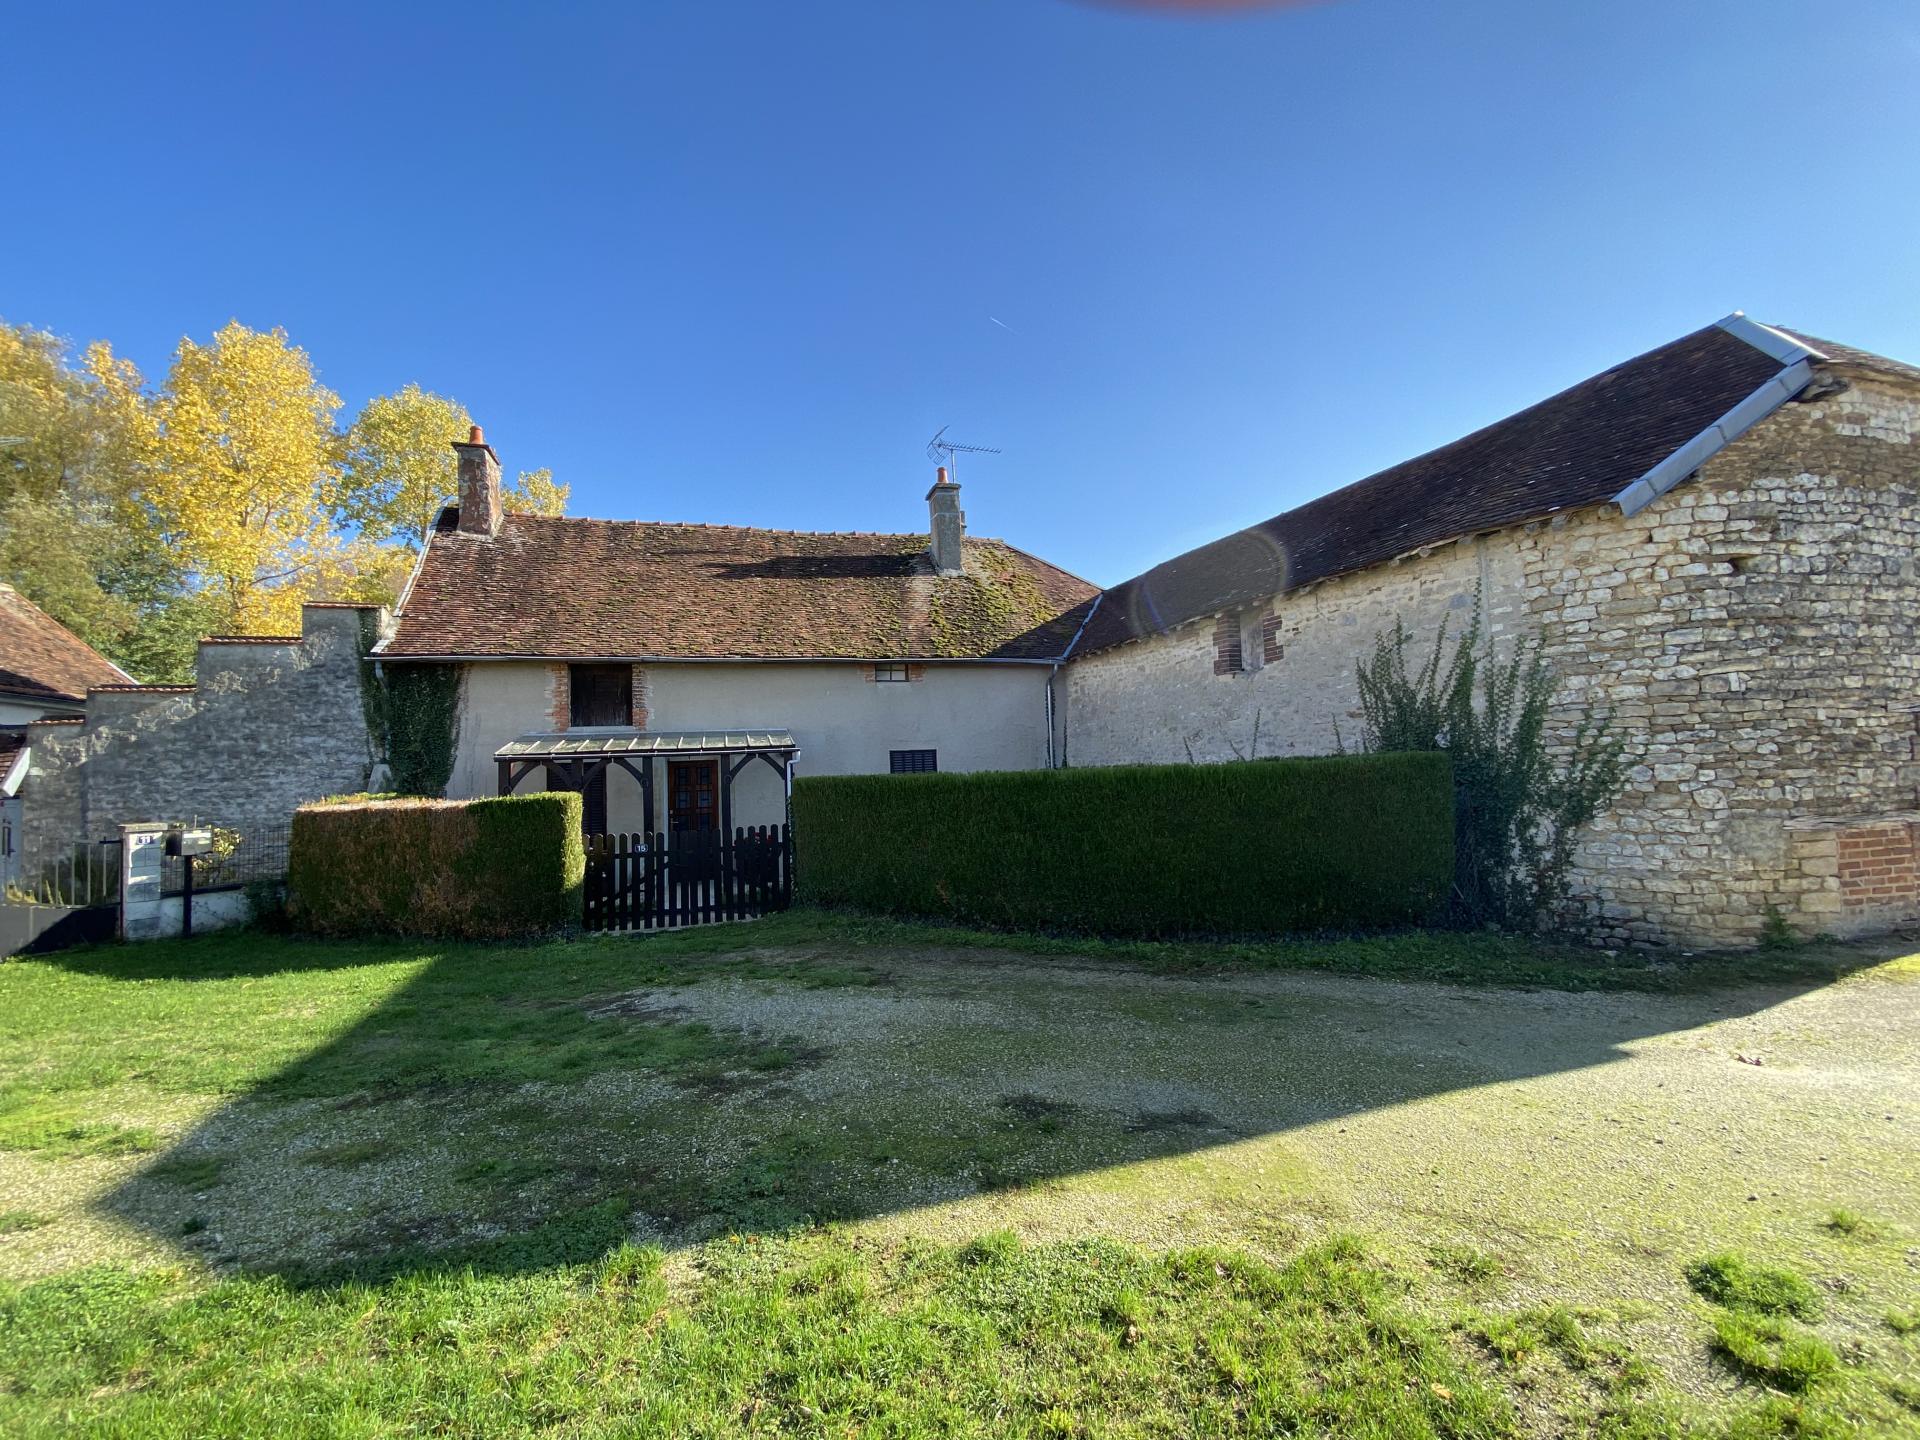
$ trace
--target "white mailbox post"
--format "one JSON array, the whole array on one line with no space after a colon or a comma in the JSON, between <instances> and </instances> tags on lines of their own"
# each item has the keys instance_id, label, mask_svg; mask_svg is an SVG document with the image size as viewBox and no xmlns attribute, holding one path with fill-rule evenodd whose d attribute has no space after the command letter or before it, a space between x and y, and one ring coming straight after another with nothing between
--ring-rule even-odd
<instances>
[{"instance_id":1,"label":"white mailbox post","mask_svg":"<svg viewBox=\"0 0 1920 1440\"><path fill-rule=\"evenodd\" d=\"M163 933L162 870L169 826L165 822L121 825L120 938L126 940L153 938Z\"/></svg>"}]
</instances>

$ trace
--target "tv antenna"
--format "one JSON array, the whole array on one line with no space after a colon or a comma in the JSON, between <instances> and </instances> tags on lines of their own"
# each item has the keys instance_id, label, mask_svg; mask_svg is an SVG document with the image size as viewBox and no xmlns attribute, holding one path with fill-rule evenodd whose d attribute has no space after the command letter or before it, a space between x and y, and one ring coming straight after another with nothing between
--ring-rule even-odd
<instances>
[{"instance_id":1,"label":"tv antenna","mask_svg":"<svg viewBox=\"0 0 1920 1440\"><path fill-rule=\"evenodd\" d=\"M946 439L946 427L942 426L927 446L928 457L941 462L948 467L950 477L957 484L957 455L961 453L978 454L998 454L1003 452L997 447L967 444Z\"/></svg>"}]
</instances>

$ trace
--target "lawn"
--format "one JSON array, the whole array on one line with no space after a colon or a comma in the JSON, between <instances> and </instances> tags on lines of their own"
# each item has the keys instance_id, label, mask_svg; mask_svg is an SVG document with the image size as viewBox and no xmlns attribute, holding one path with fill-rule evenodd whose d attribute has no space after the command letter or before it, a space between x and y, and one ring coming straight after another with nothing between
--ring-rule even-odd
<instances>
[{"instance_id":1,"label":"lawn","mask_svg":"<svg viewBox=\"0 0 1920 1440\"><path fill-rule=\"evenodd\" d=\"M911 1434L1833 1435L1920 1431L1920 965L1845 948L1665 961L1444 934L1247 946L1114 945L961 932L803 913L667 938L439 950L228 935L0 964L0 1431L10 1434Z\"/></svg>"}]
</instances>

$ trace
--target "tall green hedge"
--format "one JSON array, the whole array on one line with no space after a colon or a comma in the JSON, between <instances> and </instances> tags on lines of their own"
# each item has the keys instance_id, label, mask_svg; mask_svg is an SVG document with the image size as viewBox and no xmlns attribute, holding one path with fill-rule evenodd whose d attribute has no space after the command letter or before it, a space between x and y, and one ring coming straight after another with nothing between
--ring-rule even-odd
<instances>
[{"instance_id":1,"label":"tall green hedge","mask_svg":"<svg viewBox=\"0 0 1920 1440\"><path fill-rule=\"evenodd\" d=\"M926 775L821 777L796 781L793 798L797 893L808 902L950 918L972 923L1137 936L1274 933L1299 930L1372 928L1417 923L1436 917L1446 901L1454 864L1451 772L1445 755L1398 753L1203 765Z\"/></svg>"},{"instance_id":2,"label":"tall green hedge","mask_svg":"<svg viewBox=\"0 0 1920 1440\"><path fill-rule=\"evenodd\" d=\"M323 934L378 932L450 938L514 938L567 929L579 923L585 858L581 835L581 797L575 792L553 792L522 796L458 801L415 799L357 799L308 805L295 812L291 832L288 882L290 915L295 925Z\"/></svg>"}]
</instances>

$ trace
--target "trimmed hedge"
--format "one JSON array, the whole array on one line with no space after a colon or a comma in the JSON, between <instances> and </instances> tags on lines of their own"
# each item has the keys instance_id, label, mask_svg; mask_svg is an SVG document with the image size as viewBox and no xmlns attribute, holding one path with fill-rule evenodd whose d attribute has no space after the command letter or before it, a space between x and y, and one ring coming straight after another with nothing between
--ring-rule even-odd
<instances>
[{"instance_id":1,"label":"trimmed hedge","mask_svg":"<svg viewBox=\"0 0 1920 1440\"><path fill-rule=\"evenodd\" d=\"M585 859L581 833L581 796L569 791L463 801L355 798L303 806L294 814L290 840L288 887L290 919L298 926L324 935L373 932L449 938L514 938L571 928L579 924Z\"/></svg>"},{"instance_id":2,"label":"trimmed hedge","mask_svg":"<svg viewBox=\"0 0 1920 1440\"><path fill-rule=\"evenodd\" d=\"M959 774L820 777L796 780L793 796L797 892L806 902L950 918L968 923L1133 936L1220 935L1386 927L1431 921L1444 909L1455 867L1451 762L1442 754L1393 753L1218 764Z\"/></svg>"}]
</instances>

